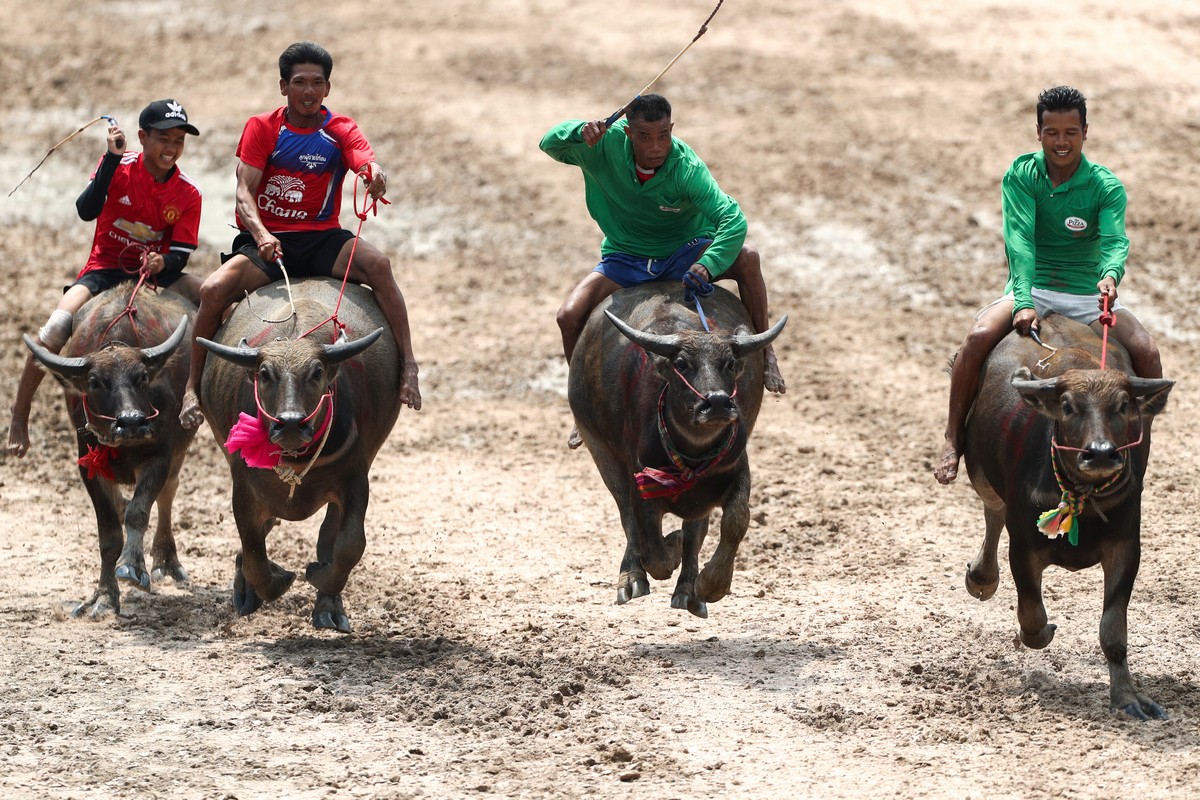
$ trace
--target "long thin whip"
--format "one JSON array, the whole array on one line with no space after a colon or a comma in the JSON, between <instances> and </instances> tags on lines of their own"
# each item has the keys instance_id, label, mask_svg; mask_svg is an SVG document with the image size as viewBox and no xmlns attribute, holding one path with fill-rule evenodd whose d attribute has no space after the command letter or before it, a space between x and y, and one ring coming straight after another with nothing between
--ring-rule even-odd
<instances>
[{"instance_id":1,"label":"long thin whip","mask_svg":"<svg viewBox=\"0 0 1200 800\"><path fill-rule=\"evenodd\" d=\"M604 123L605 127L609 127L617 121L628 109L632 103L648 92L663 75L678 61L681 56L707 32L708 26L725 0L718 0L717 4L692 40L677 53L671 60L636 96L606 119Z\"/></svg>"},{"instance_id":2,"label":"long thin whip","mask_svg":"<svg viewBox=\"0 0 1200 800\"><path fill-rule=\"evenodd\" d=\"M26 182L58 148L65 144L96 123L106 119L112 125L116 125L116 120L112 116L106 115L101 115L85 124L50 148L42 158L33 168L8 194L9 197Z\"/></svg>"}]
</instances>

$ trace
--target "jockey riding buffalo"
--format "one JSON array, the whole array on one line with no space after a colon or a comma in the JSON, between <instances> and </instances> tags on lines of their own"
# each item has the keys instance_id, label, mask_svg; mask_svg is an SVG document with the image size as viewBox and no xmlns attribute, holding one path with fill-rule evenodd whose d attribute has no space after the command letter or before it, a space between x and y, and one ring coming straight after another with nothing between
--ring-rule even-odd
<instances>
[{"instance_id":1,"label":"jockey riding buffalo","mask_svg":"<svg viewBox=\"0 0 1200 800\"><path fill-rule=\"evenodd\" d=\"M180 401L189 368L189 348L179 348L196 308L173 292L137 291L133 282L127 282L96 295L74 315L73 334L59 354L48 351L26 334L23 339L37 360L63 385L70 422L76 430L81 478L94 506L98 528L101 565L98 586L90 599L77 605L71 615L97 619L120 612L119 580L142 591L150 591L152 575L146 570L143 541L152 505L157 503L158 515L151 551L154 580L168 577L182 584L188 577L180 563L172 530L172 506L186 452L195 433L178 424ZM119 486L133 485L133 495L126 501Z\"/></svg>"},{"instance_id":2,"label":"jockey riding buffalo","mask_svg":"<svg viewBox=\"0 0 1200 800\"><path fill-rule=\"evenodd\" d=\"M1099 640L1110 671L1110 705L1140 719L1167 717L1162 708L1140 693L1127 665L1127 610L1140 559L1141 493L1150 450L1150 422L1165 406L1173 381L1134 377L1126 353L1113 341L1102 364L1103 343L1088 327L1053 313L1041 321L1041 346L1029 338L1010 335L991 354L981 375L981 388L967 424L965 460L971 484L984 503L985 536L979 552L967 567L966 584L970 594L984 601L993 595L998 585L997 547L1002 527L1009 531L1009 560L1018 598L1017 613L1022 641L1030 648L1044 648L1052 641L1056 627L1048 622L1041 592L1043 570L1052 564L1074 571L1100 563L1104 573L1104 595Z\"/></svg>"},{"instance_id":3,"label":"jockey riding buffalo","mask_svg":"<svg viewBox=\"0 0 1200 800\"><path fill-rule=\"evenodd\" d=\"M708 602L717 602L729 592L736 552L749 524L750 469L746 447L760 407L763 389L763 351L782 331L787 317L762 334L755 334L744 306L736 296L719 287L701 303L709 333L696 309L684 303L677 283L648 283L618 291L590 315L569 364L569 401L578 429L618 507L626 539L617 588L618 605L650 592L647 575L664 581L683 563L670 605L706 618ZM722 508L720 544L701 572L697 557L708 530L710 511ZM682 530L662 536L662 518L667 512L684 519Z\"/></svg>"},{"instance_id":4,"label":"jockey riding buffalo","mask_svg":"<svg viewBox=\"0 0 1200 800\"><path fill-rule=\"evenodd\" d=\"M317 591L312 619L315 627L351 632L340 594L366 547L365 519L369 496L368 471L400 411L400 353L369 288L347 283L339 302L340 282L325 278L307 278L290 284L274 283L252 293L234 309L213 340L197 340L217 358L207 358L200 393L203 412L218 441L224 445L232 475L232 506L242 546L236 560L233 602L238 613L246 616L285 593L296 575L267 558L266 535L279 520L304 520L326 507L316 546L316 560L307 566L306 579Z\"/></svg>"}]
</instances>

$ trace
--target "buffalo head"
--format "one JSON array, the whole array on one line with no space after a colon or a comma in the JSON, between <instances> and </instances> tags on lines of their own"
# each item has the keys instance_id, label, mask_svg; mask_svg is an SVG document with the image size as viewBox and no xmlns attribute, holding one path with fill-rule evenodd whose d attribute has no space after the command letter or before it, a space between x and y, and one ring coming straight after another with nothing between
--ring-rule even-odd
<instances>
[{"instance_id":1,"label":"buffalo head","mask_svg":"<svg viewBox=\"0 0 1200 800\"><path fill-rule=\"evenodd\" d=\"M766 332L755 334L739 331L731 336L699 331L683 331L667 334L658 334L635 329L606 309L605 314L621 333L651 354L656 371L668 382L672 404L696 425L708 427L722 427L736 421L740 415L736 400L737 382L744 368L745 358L767 347L782 331L787 321L786 315Z\"/></svg>"},{"instance_id":2,"label":"buffalo head","mask_svg":"<svg viewBox=\"0 0 1200 800\"><path fill-rule=\"evenodd\" d=\"M138 348L115 342L83 356L65 357L45 349L27 335L22 338L36 359L50 371L65 387L81 395L87 427L101 443L116 446L135 443L153 438L154 431L152 423L160 413L151 396L151 388L167 360L184 339L188 320L184 316L171 335L161 344L148 348Z\"/></svg>"},{"instance_id":3,"label":"buffalo head","mask_svg":"<svg viewBox=\"0 0 1200 800\"><path fill-rule=\"evenodd\" d=\"M275 340L256 348L249 347L244 338L236 349L197 336L196 341L217 357L253 372L256 395L260 413L269 421L268 431L271 442L285 451L302 451L310 445L319 426L323 425L326 419L320 412L326 393L336 377L341 363L362 353L382 335L384 329L380 327L357 340L347 341L343 330L334 344L322 344L308 338ZM329 414L332 406L326 405L325 414Z\"/></svg>"},{"instance_id":4,"label":"buffalo head","mask_svg":"<svg viewBox=\"0 0 1200 800\"><path fill-rule=\"evenodd\" d=\"M1125 465L1127 451L1139 444L1150 419L1163 410L1174 380L1134 378L1119 370L1094 370L1072 369L1054 378L1034 380L1028 368L1022 367L1013 372L1011 382L1025 402L1055 421L1055 440L1060 450L1075 454L1070 462L1080 477L1093 484L1099 483L1118 473Z\"/></svg>"}]
</instances>

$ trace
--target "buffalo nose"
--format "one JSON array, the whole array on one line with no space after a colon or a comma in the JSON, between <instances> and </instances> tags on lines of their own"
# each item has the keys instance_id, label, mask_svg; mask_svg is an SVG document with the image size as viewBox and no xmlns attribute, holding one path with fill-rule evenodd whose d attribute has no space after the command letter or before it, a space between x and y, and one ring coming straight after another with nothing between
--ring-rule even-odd
<instances>
[{"instance_id":1,"label":"buffalo nose","mask_svg":"<svg viewBox=\"0 0 1200 800\"><path fill-rule=\"evenodd\" d=\"M1087 461L1092 462L1106 461L1113 462L1118 459L1118 451L1115 445L1111 442L1092 442L1085 448L1084 457Z\"/></svg>"},{"instance_id":2,"label":"buffalo nose","mask_svg":"<svg viewBox=\"0 0 1200 800\"><path fill-rule=\"evenodd\" d=\"M130 429L144 425L147 418L143 412L137 411L126 411L118 414L115 419L117 428Z\"/></svg>"},{"instance_id":3,"label":"buffalo nose","mask_svg":"<svg viewBox=\"0 0 1200 800\"><path fill-rule=\"evenodd\" d=\"M705 411L710 411L718 413L734 413L736 410L736 406L732 397L726 391L715 391L705 395L699 409Z\"/></svg>"},{"instance_id":4,"label":"buffalo nose","mask_svg":"<svg viewBox=\"0 0 1200 800\"><path fill-rule=\"evenodd\" d=\"M286 430L298 430L303 433L304 429L308 427L305 423L305 417L302 413L296 412L283 412L273 420L270 426L270 434L277 435L282 433Z\"/></svg>"}]
</instances>

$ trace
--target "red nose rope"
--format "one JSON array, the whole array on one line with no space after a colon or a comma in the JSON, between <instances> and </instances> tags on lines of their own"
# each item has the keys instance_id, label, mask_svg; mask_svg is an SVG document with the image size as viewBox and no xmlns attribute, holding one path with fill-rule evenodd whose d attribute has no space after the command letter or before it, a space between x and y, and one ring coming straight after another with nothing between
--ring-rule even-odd
<instances>
[{"instance_id":1,"label":"red nose rope","mask_svg":"<svg viewBox=\"0 0 1200 800\"><path fill-rule=\"evenodd\" d=\"M661 441L674 468L661 469L646 467L634 475L642 500L650 500L665 497L673 499L694 487L701 477L724 460L734 445L738 431L738 424L731 425L725 441L709 452L698 457L685 457L672 441L666 423L664 411L667 388L665 385L658 401L657 426ZM705 399L676 369L679 378L698 396ZM695 467L688 467L687 461L697 462ZM731 398L736 396L737 390L736 383Z\"/></svg>"},{"instance_id":2,"label":"red nose rope","mask_svg":"<svg viewBox=\"0 0 1200 800\"><path fill-rule=\"evenodd\" d=\"M1051 444L1052 468L1062 497L1058 506L1041 514L1037 520L1037 527L1048 538L1054 539L1066 535L1069 543L1074 546L1078 544L1078 526L1075 521L1082 512L1087 499L1102 492L1113 485L1121 475L1120 471L1101 486L1078 493L1063 479L1060 469L1059 451L1086 452L1086 448L1078 448L1061 445L1052 436ZM1102 312L1099 318L1103 328L1100 370L1106 369L1108 330L1116 324L1115 312L1109 310L1109 294L1102 295ZM1118 453L1140 445L1144 436L1144 429L1139 416L1139 437L1137 441L1116 448Z\"/></svg>"},{"instance_id":3,"label":"red nose rope","mask_svg":"<svg viewBox=\"0 0 1200 800\"><path fill-rule=\"evenodd\" d=\"M148 266L148 260L153 250L141 244L126 246L126 250L132 247L139 251L138 280L125 307L107 326L100 337L103 342L114 327L123 317L129 317L135 345L141 347L137 326L137 314L136 299L143 285L150 281L153 290L157 288L157 284ZM98 476L111 481L116 479L111 463L120 454L118 448L107 444L89 445L87 452L77 460L77 464L85 468L88 480ZM86 393L82 397L82 405L85 416L85 427L100 439L99 433L92 420L98 418L114 423L117 418L97 413L90 409ZM153 413L147 417L147 421L159 416L160 410L151 403ZM122 269L131 275L135 272L122 265ZM119 264L124 258L124 250L118 260Z\"/></svg>"}]
</instances>

